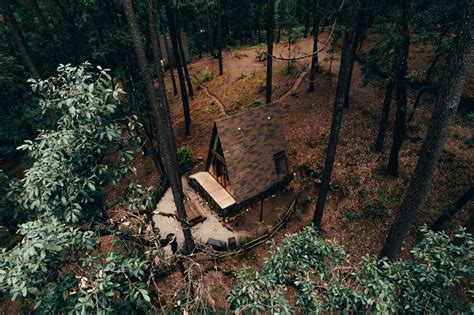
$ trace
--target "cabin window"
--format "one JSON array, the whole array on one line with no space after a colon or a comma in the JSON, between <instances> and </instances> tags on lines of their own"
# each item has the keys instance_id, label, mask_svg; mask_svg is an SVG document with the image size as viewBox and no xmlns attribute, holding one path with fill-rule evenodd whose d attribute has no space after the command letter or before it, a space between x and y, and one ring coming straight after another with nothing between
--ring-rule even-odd
<instances>
[{"instance_id":1,"label":"cabin window","mask_svg":"<svg viewBox=\"0 0 474 315\"><path fill-rule=\"evenodd\" d=\"M287 175L288 173L288 168L286 156L284 151L282 151L275 154L274 155L274 160L276 173L278 177Z\"/></svg>"}]
</instances>

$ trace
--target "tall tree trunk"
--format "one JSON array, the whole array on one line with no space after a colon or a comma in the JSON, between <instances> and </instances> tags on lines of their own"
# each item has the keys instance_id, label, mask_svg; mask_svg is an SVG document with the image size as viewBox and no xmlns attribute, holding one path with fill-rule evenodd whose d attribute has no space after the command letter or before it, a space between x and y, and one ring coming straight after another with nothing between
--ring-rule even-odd
<instances>
[{"instance_id":1,"label":"tall tree trunk","mask_svg":"<svg viewBox=\"0 0 474 315\"><path fill-rule=\"evenodd\" d=\"M401 40L396 45L395 53L397 60L397 67L395 76L396 92L396 101L397 107L393 135L393 140L387 167L387 174L393 176L398 176L399 169L398 165L399 159L399 152L403 143L406 133L407 92L407 76L408 58L410 41L408 25L409 19L408 13L409 7L409 0L401 0L401 8L402 12L400 20L398 23L398 33L400 34Z\"/></svg>"},{"instance_id":2,"label":"tall tree trunk","mask_svg":"<svg viewBox=\"0 0 474 315\"><path fill-rule=\"evenodd\" d=\"M187 65L186 57L183 46L182 39L181 29L180 25L179 14L178 8L171 11L173 11L175 19L176 30L178 43L179 50L181 57L183 67L189 93L189 96L193 97L194 95L192 84L189 73Z\"/></svg>"},{"instance_id":3,"label":"tall tree trunk","mask_svg":"<svg viewBox=\"0 0 474 315\"><path fill-rule=\"evenodd\" d=\"M273 50L273 46L274 24L274 0L267 0L267 56L266 89L266 104L272 103L272 72Z\"/></svg>"},{"instance_id":4,"label":"tall tree trunk","mask_svg":"<svg viewBox=\"0 0 474 315\"><path fill-rule=\"evenodd\" d=\"M279 13L279 17L278 30L276 42L279 43L281 38L281 31L284 23L283 23L285 16L285 7L284 0L280 0Z\"/></svg>"},{"instance_id":5,"label":"tall tree trunk","mask_svg":"<svg viewBox=\"0 0 474 315\"><path fill-rule=\"evenodd\" d=\"M311 64L310 77L308 92L312 92L314 91L314 87L316 74L318 72L319 68L318 56L317 52L318 48L318 42L319 30L320 16L317 10L317 0L314 3L313 29L313 47L312 54L313 52Z\"/></svg>"},{"instance_id":6,"label":"tall tree trunk","mask_svg":"<svg viewBox=\"0 0 474 315\"><path fill-rule=\"evenodd\" d=\"M157 72L160 88L160 98L158 98L154 88L153 81L149 70L144 48L141 38L138 25L132 5L132 0L123 0L124 11L130 27L132 36L133 43L137 57L140 70L143 76L146 90L150 104L150 109L157 123L159 135L159 141L167 174L169 179L180 223L183 231L185 242L183 250L184 254L190 254L194 249L194 243L185 211L183 189L177 161L176 148L169 109L163 77L161 70Z\"/></svg>"},{"instance_id":7,"label":"tall tree trunk","mask_svg":"<svg viewBox=\"0 0 474 315\"><path fill-rule=\"evenodd\" d=\"M396 58L394 57L392 62L392 66L387 83L384 97L382 113L376 140L374 144L374 150L381 152L384 148L384 144L385 138L388 122L392 100L393 91L395 83L393 76L396 69Z\"/></svg>"},{"instance_id":8,"label":"tall tree trunk","mask_svg":"<svg viewBox=\"0 0 474 315\"><path fill-rule=\"evenodd\" d=\"M178 73L178 77L180 86L180 91L182 99L184 116L185 132L186 136L190 134L190 129L191 119L190 115L189 102L186 89L186 85L181 62L176 31L175 26L173 14L169 0L164 1L168 23L175 62Z\"/></svg>"},{"instance_id":9,"label":"tall tree trunk","mask_svg":"<svg viewBox=\"0 0 474 315\"><path fill-rule=\"evenodd\" d=\"M8 5L4 0L0 0L0 13L3 17L4 22L9 30L12 37L14 43L25 62L32 76L35 80L39 80L40 76L38 71L32 59L27 45L22 34L18 24Z\"/></svg>"},{"instance_id":10,"label":"tall tree trunk","mask_svg":"<svg viewBox=\"0 0 474 315\"><path fill-rule=\"evenodd\" d=\"M429 80L430 80L433 73L434 68L438 61L441 56L441 53L437 53L433 59L428 69L424 80L426 82L423 84L428 84ZM422 96L424 92L423 88L421 88L416 97L414 103L412 107L412 110L408 118L407 123L411 122L414 116L416 110L421 100L421 96Z\"/></svg>"},{"instance_id":11,"label":"tall tree trunk","mask_svg":"<svg viewBox=\"0 0 474 315\"><path fill-rule=\"evenodd\" d=\"M352 50L351 46L354 42L353 38L355 34L354 24L358 9L355 7L353 2L351 2L346 5L350 10L349 16L350 16L346 31L345 32L341 58L341 62L338 79L331 127L326 155L326 158L317 200L315 211L313 219L313 223L316 228L321 228L321 224L322 220L325 203L330 184L334 162L336 154L336 150L339 138L339 133L342 122L343 114L343 109L345 98L345 91L349 78L350 62Z\"/></svg>"},{"instance_id":12,"label":"tall tree trunk","mask_svg":"<svg viewBox=\"0 0 474 315\"><path fill-rule=\"evenodd\" d=\"M442 210L442 213L434 223L429 227L435 231L439 231L443 225L448 221L460 210L471 200L474 198L474 186L471 186L462 196L453 203L449 205Z\"/></svg>"},{"instance_id":13,"label":"tall tree trunk","mask_svg":"<svg viewBox=\"0 0 474 315\"><path fill-rule=\"evenodd\" d=\"M209 7L208 1L206 0L206 16L208 32L209 43L210 55L212 57L214 57L214 51L213 38L213 34L211 25L212 25Z\"/></svg>"},{"instance_id":14,"label":"tall tree trunk","mask_svg":"<svg viewBox=\"0 0 474 315\"><path fill-rule=\"evenodd\" d=\"M163 76L161 62L163 58L159 41L156 29L156 25L154 13L153 2L154 0L147 0L148 25L149 29L152 47L153 58L156 69L156 78L158 79ZM166 176L166 172L162 163L160 151L157 136L149 135L149 139L151 143L151 152L156 166L158 166L161 174ZM158 122L154 121L155 128L157 129ZM166 93L166 90L163 92Z\"/></svg>"},{"instance_id":15,"label":"tall tree trunk","mask_svg":"<svg viewBox=\"0 0 474 315\"><path fill-rule=\"evenodd\" d=\"M304 11L305 9L305 15L304 32L304 38L307 38L308 36L309 29L309 25L311 6L311 0L306 0L305 6ZM315 18L315 17L316 16L312 17Z\"/></svg>"},{"instance_id":16,"label":"tall tree trunk","mask_svg":"<svg viewBox=\"0 0 474 315\"><path fill-rule=\"evenodd\" d=\"M219 71L219 75L223 75L223 69L222 50L222 39L221 20L221 1L217 0L217 39L218 57Z\"/></svg>"},{"instance_id":17,"label":"tall tree trunk","mask_svg":"<svg viewBox=\"0 0 474 315\"><path fill-rule=\"evenodd\" d=\"M365 14L365 5L364 1L361 1L361 5L364 9L359 9L359 14L357 15L353 39L354 43L351 44L352 49L351 56L349 74L349 79L346 87L345 94L345 99L344 108L349 108L350 92L353 70L358 46L362 33L363 29Z\"/></svg>"},{"instance_id":18,"label":"tall tree trunk","mask_svg":"<svg viewBox=\"0 0 474 315\"><path fill-rule=\"evenodd\" d=\"M162 29L163 39L165 47L166 54L168 59L167 62L169 69L172 83L173 89L173 95L176 96L177 94L177 87L173 69L173 66L171 62L171 55L168 43L165 26L164 27L164 22L161 23Z\"/></svg>"},{"instance_id":19,"label":"tall tree trunk","mask_svg":"<svg viewBox=\"0 0 474 315\"><path fill-rule=\"evenodd\" d=\"M461 96L466 75L472 61L474 53L474 1L468 1L464 17L460 22L460 26L448 62L440 95L433 111L426 137L424 141L420 155L405 196L397 212L388 234L387 238L380 253L380 257L387 257L392 260L398 252L410 226L414 222L418 210L422 204L427 192L445 142L451 120L455 113Z\"/></svg>"}]
</instances>

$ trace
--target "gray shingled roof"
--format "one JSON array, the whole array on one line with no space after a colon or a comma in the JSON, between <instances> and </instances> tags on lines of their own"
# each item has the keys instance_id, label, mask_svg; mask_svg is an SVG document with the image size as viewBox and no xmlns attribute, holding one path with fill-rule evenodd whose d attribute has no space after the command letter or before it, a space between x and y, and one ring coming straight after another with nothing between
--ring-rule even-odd
<instances>
[{"instance_id":1,"label":"gray shingled roof","mask_svg":"<svg viewBox=\"0 0 474 315\"><path fill-rule=\"evenodd\" d=\"M237 203L240 203L251 198L268 189L275 183L281 180L276 173L273 155L287 149L283 127L281 123L280 113L278 108L278 104L270 104L252 110L221 119L216 121L217 133L220 139L228 171L229 179L231 183L234 197Z\"/></svg>"}]
</instances>

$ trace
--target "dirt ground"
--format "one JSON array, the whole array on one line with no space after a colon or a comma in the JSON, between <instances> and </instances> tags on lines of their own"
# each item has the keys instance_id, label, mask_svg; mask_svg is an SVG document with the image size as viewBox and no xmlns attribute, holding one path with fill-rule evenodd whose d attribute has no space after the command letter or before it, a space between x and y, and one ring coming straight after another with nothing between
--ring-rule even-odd
<instances>
[{"instance_id":1,"label":"dirt ground","mask_svg":"<svg viewBox=\"0 0 474 315\"><path fill-rule=\"evenodd\" d=\"M424 138L434 97L424 97L419 109L408 127L407 137L400 153L400 174L398 178L387 177L383 173L391 143L392 124L387 132L385 152L381 153L373 152L370 147L374 143L380 117L384 91L372 85L363 86L360 65L356 63L352 83L349 109L345 110L332 180L333 189L328 197L323 220L323 230L326 238L335 239L348 250L354 262L366 254L376 255L380 250L397 207L401 202L417 160L417 155ZM308 77L304 78L297 89L280 102L286 139L289 147L289 164L295 175L292 185L293 191L312 203L297 211L284 229L275 236L276 243L287 233L295 232L311 222L318 187L298 170L310 168L317 176L322 171L331 121L340 57L336 55L329 74L329 56L326 49L319 54L321 69L317 75L314 93L307 93ZM474 169L472 148L468 142L473 136L473 122L458 114L454 120L440 161L425 202L403 245L400 257L405 257L419 238L417 231L419 225L431 223L440 213L441 208L461 195L473 182ZM224 52L224 76L218 76L217 60L207 57L190 64L190 72L196 76L208 66L213 78L204 84L213 95L217 96L229 114L245 110L257 99L264 101L265 62L258 62L255 57L257 46ZM202 90L195 89L197 94L191 102L192 116L191 136L185 138L181 118L181 98L170 95L178 145L190 145L198 158L206 158L213 120L223 116L216 105ZM286 61L274 60L273 100L277 100L289 90L300 72L309 65L310 58L298 61L290 74L285 73ZM238 257L229 257L215 264L236 271L245 263L258 269L263 263L268 249L264 244ZM234 278L216 273L205 275L206 281L219 285L219 289L213 288L211 294L217 309L226 309L225 294L232 286ZM409 62L410 74L422 73L431 59L431 51L412 45ZM374 217L364 214L363 210L367 203L382 199L387 200L387 215L382 217ZM309 54L312 48L312 39L302 39L294 45L293 57ZM259 209L257 204L251 215L242 214L237 222L248 227L258 221ZM449 231L466 220L468 206L445 228ZM277 56L287 54L288 46L284 44L277 44L274 51ZM474 78L471 70L465 93L472 95ZM417 91L409 89L409 105L413 104ZM393 105L389 123L395 119ZM289 203L287 199L279 197L278 202Z\"/></svg>"},{"instance_id":2,"label":"dirt ground","mask_svg":"<svg viewBox=\"0 0 474 315\"><path fill-rule=\"evenodd\" d=\"M375 153L370 148L375 139L381 112L383 92L373 85L363 86L360 65L355 63L349 109L345 110L331 183L333 188L328 196L323 221L324 237L336 240L348 250L354 262L366 254L376 255L381 247L396 210L404 195L417 159L417 154L423 141L430 116L430 108L433 104L433 98L423 98L421 105L408 129L407 137L400 153L400 176L396 178L387 177L383 173L391 143L392 124L387 132L385 153ZM278 243L286 234L296 232L311 222L318 190L313 177L307 175L309 170L317 179L323 167L331 121L339 64L339 55L335 55L330 74L328 47L319 54L320 72L316 75L315 92L307 93L308 76L304 77L295 92L289 92L301 72L308 68L310 58L303 59L296 62L291 73L286 72L287 61L274 60L273 80L273 100L277 101L286 94L280 103L288 150L289 165L295 176L289 190L276 195L264 204L264 223L259 223L260 205L256 204L228 221L236 229L267 229L291 202L293 198L298 197L298 207L293 216L283 229L275 235L274 241ZM441 208L461 195L473 182L474 169L472 143L474 122L457 113L450 129L448 139L425 202L403 245L400 257L405 257L418 239L417 226L432 222L440 213ZM257 101L264 103L266 64L255 59L257 49L267 49L263 47L248 47L224 52L224 76L218 76L217 60L207 56L189 64L190 73L196 78L207 66L212 74L212 80L201 83L220 100L229 115L245 110ZM190 136L184 136L181 99L173 94L168 73L167 86L178 146L187 145L193 149L196 161L201 161L195 169L202 169L207 153L211 135L213 121L224 116L215 102L202 89L195 85L195 96L190 102L192 123ZM238 272L242 265L249 265L256 269L263 266L269 245L263 244L245 253L220 259L213 259L204 255L195 257L201 267L218 266L226 270ZM228 310L226 295L236 281L233 277L220 272L210 271L203 276L203 286L208 288L208 302L218 311ZM159 180L149 157L140 156L134 162L143 186L155 185ZM415 45L410 50L409 70L411 74L423 71L431 59L431 52ZM174 273L158 282L158 288L162 294L172 297L176 292L176 285L183 282L180 273ZM387 199L387 215L383 217L372 217L365 215L363 210L369 201ZM300 40L292 46L292 57L310 54L312 47L312 38ZM449 231L466 220L469 207L465 207L445 229ZM474 95L474 76L471 70L464 94ZM276 44L275 56L287 56L289 47L285 44ZM417 91L409 89L409 104L413 104ZM389 121L394 121L394 105ZM323 43L327 34L320 36Z\"/></svg>"}]
</instances>

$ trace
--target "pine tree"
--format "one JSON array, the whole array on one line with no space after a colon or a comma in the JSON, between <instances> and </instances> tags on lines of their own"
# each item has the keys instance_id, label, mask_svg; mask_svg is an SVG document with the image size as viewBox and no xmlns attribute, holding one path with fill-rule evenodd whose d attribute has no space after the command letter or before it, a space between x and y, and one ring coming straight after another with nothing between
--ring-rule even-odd
<instances>
[{"instance_id":1,"label":"pine tree","mask_svg":"<svg viewBox=\"0 0 474 315\"><path fill-rule=\"evenodd\" d=\"M184 254L190 254L194 248L194 243L190 229L189 223L186 218L184 199L182 184L177 161L176 148L169 109L169 105L167 99L163 76L161 71L157 72L159 87L160 97L158 98L153 85L153 81L149 71L145 52L138 25L132 5L132 0L123 0L123 4L124 10L131 32L132 39L138 61L139 67L143 77L151 111L157 124L159 136L159 144L163 157L163 161L170 183L179 219L185 239Z\"/></svg>"},{"instance_id":2,"label":"pine tree","mask_svg":"<svg viewBox=\"0 0 474 315\"><path fill-rule=\"evenodd\" d=\"M457 110L467 72L471 64L474 53L474 1L468 1L464 17L461 22L446 68L443 82L439 97L436 103L418 161L412 176L405 196L397 212L388 234L387 238L380 253L380 257L387 257L392 260L398 252L411 224L413 223L426 195L445 142L450 123Z\"/></svg>"}]
</instances>

